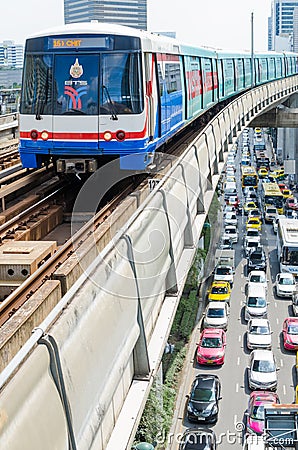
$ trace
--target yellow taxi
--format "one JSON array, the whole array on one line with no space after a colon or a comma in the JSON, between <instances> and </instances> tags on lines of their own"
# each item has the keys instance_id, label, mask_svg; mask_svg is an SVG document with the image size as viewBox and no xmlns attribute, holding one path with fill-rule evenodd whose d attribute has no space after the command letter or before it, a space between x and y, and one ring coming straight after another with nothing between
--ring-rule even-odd
<instances>
[{"instance_id":1,"label":"yellow taxi","mask_svg":"<svg viewBox=\"0 0 298 450\"><path fill-rule=\"evenodd\" d=\"M262 221L262 214L260 210L256 208L257 209L253 209L249 211L248 215L248 219L252 218L256 218L260 219L261 223Z\"/></svg>"},{"instance_id":2,"label":"yellow taxi","mask_svg":"<svg viewBox=\"0 0 298 450\"><path fill-rule=\"evenodd\" d=\"M282 190L282 194L284 199L288 198L292 198L293 196L292 191L289 189L287 188Z\"/></svg>"},{"instance_id":3,"label":"yellow taxi","mask_svg":"<svg viewBox=\"0 0 298 450\"><path fill-rule=\"evenodd\" d=\"M229 302L231 293L231 289L230 284L228 281L214 281L211 286L210 290L208 292L208 301L225 301Z\"/></svg>"},{"instance_id":4,"label":"yellow taxi","mask_svg":"<svg viewBox=\"0 0 298 450\"><path fill-rule=\"evenodd\" d=\"M248 215L249 211L255 209L257 209L257 206L255 202L253 201L249 201L245 203L244 202L243 208L244 214L247 215Z\"/></svg>"},{"instance_id":5,"label":"yellow taxi","mask_svg":"<svg viewBox=\"0 0 298 450\"><path fill-rule=\"evenodd\" d=\"M261 231L262 225L262 223L260 219L256 217L250 217L252 218L248 218L248 220L246 222L246 229L250 228L254 228L260 231Z\"/></svg>"},{"instance_id":6,"label":"yellow taxi","mask_svg":"<svg viewBox=\"0 0 298 450\"><path fill-rule=\"evenodd\" d=\"M263 178L267 176L268 176L268 171L266 167L260 167L259 171L258 172L259 178Z\"/></svg>"},{"instance_id":7,"label":"yellow taxi","mask_svg":"<svg viewBox=\"0 0 298 450\"><path fill-rule=\"evenodd\" d=\"M284 169L277 169L270 173L271 176L277 180L281 180L285 178L285 176Z\"/></svg>"}]
</instances>

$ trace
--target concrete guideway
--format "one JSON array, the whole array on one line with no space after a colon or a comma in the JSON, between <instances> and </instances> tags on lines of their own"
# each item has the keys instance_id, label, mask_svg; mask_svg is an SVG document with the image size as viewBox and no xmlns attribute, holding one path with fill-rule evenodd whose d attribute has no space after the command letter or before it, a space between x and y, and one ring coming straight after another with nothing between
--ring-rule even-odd
<instances>
[{"instance_id":1,"label":"concrete guideway","mask_svg":"<svg viewBox=\"0 0 298 450\"><path fill-rule=\"evenodd\" d=\"M211 201L229 149L243 128L269 105L280 101L298 90L298 77L295 76L259 87L239 97L215 117L173 166L171 170L113 240L102 252L34 333L29 341L0 375L1 442L9 449L18 449L20 444L24 450L63 448L79 449L121 449L130 448L138 422L154 377L157 372L173 319Z\"/></svg>"}]
</instances>

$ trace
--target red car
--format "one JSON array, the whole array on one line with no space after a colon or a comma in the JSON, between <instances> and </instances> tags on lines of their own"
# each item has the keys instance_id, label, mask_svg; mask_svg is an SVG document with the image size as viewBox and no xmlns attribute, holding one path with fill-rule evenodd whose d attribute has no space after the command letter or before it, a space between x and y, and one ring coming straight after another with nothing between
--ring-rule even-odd
<instances>
[{"instance_id":1,"label":"red car","mask_svg":"<svg viewBox=\"0 0 298 450\"><path fill-rule=\"evenodd\" d=\"M291 198L287 198L285 204L287 208L294 210L298 210L298 203L297 198L293 197L289 197Z\"/></svg>"},{"instance_id":2,"label":"red car","mask_svg":"<svg viewBox=\"0 0 298 450\"><path fill-rule=\"evenodd\" d=\"M226 334L224 330L220 329L210 328L203 329L197 349L197 360L198 364L205 364L222 365L224 362L226 342Z\"/></svg>"},{"instance_id":3,"label":"red car","mask_svg":"<svg viewBox=\"0 0 298 450\"><path fill-rule=\"evenodd\" d=\"M263 434L264 428L264 406L267 405L276 404L280 403L278 395L276 393L265 391L253 391L250 395L247 413L247 422L246 424L247 428L247 432L259 435Z\"/></svg>"},{"instance_id":4,"label":"red car","mask_svg":"<svg viewBox=\"0 0 298 450\"><path fill-rule=\"evenodd\" d=\"M240 204L238 196L230 196L227 201L227 204L236 207L234 208L238 208L239 206L239 202Z\"/></svg>"},{"instance_id":5,"label":"red car","mask_svg":"<svg viewBox=\"0 0 298 450\"><path fill-rule=\"evenodd\" d=\"M283 331L283 340L284 348L288 350L298 350L298 317L289 317L284 320L282 333Z\"/></svg>"}]
</instances>

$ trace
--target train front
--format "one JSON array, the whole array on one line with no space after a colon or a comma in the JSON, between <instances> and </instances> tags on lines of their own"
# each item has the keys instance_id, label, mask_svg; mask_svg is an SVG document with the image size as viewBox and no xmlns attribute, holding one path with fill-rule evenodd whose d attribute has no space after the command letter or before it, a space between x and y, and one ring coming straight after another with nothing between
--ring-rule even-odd
<instances>
[{"instance_id":1,"label":"train front","mask_svg":"<svg viewBox=\"0 0 298 450\"><path fill-rule=\"evenodd\" d=\"M63 32L38 36L27 40L26 44L20 113L20 155L23 166L27 168L36 168L53 161L58 173L71 173L76 175L93 172L101 165L115 158L119 158L121 169L144 170L152 161L152 144L148 138L147 123L143 79L141 41L139 36L97 32L83 32L81 27L79 32Z\"/></svg>"}]
</instances>

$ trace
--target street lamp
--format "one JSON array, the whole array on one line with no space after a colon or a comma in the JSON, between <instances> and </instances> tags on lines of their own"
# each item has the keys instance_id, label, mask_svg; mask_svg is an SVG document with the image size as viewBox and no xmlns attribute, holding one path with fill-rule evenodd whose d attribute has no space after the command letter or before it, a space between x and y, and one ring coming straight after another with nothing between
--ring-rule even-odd
<instances>
[{"instance_id":1,"label":"street lamp","mask_svg":"<svg viewBox=\"0 0 298 450\"><path fill-rule=\"evenodd\" d=\"M254 67L254 14L252 11L251 16L251 82L253 88L255 86Z\"/></svg>"}]
</instances>

